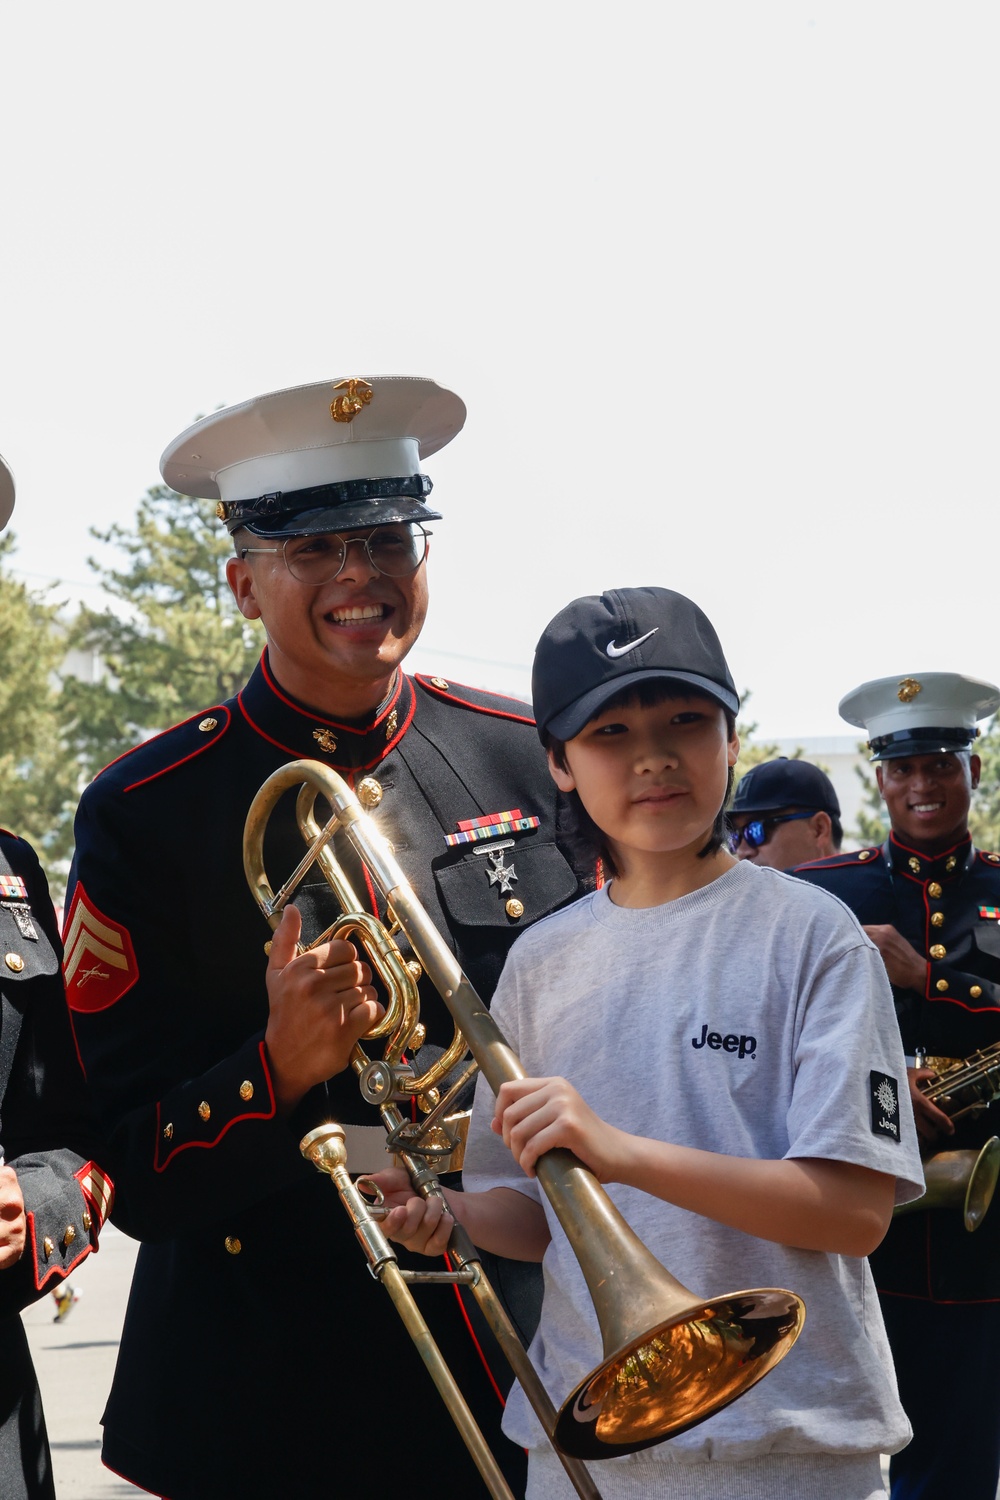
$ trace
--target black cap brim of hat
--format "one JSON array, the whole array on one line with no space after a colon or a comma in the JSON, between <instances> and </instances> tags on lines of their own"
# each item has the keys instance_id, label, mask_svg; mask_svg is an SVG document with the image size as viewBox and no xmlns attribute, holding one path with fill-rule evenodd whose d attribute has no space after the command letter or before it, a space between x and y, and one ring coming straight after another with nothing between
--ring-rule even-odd
<instances>
[{"instance_id":1,"label":"black cap brim of hat","mask_svg":"<svg viewBox=\"0 0 1000 1500\"><path fill-rule=\"evenodd\" d=\"M614 677L594 688L550 719L543 727L550 734L563 741L573 739L600 710L605 703L630 687L648 681L676 682L695 689L735 715L739 710L739 698L716 681L692 673L659 669L646 669Z\"/></svg>"},{"instance_id":2,"label":"black cap brim of hat","mask_svg":"<svg viewBox=\"0 0 1000 1500\"><path fill-rule=\"evenodd\" d=\"M400 496L353 501L341 505L268 516L265 520L251 522L241 521L234 529L243 529L260 538L277 538L359 530L395 523L424 522L441 519L441 513L434 511L417 498Z\"/></svg>"},{"instance_id":3,"label":"black cap brim of hat","mask_svg":"<svg viewBox=\"0 0 1000 1500\"><path fill-rule=\"evenodd\" d=\"M975 740L975 731L970 732L967 737L963 731L961 740L954 738L947 742L941 737L934 737L932 730L929 738L920 737L919 731L910 731L910 737L875 747L878 741L871 742L872 753L870 760L874 762L925 755L954 754L969 751Z\"/></svg>"}]
</instances>

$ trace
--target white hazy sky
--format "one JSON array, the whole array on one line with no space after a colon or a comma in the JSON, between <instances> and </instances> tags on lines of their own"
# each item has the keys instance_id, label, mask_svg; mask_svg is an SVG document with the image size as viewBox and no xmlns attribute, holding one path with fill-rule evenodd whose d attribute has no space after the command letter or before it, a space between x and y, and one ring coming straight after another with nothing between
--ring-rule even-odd
<instances>
[{"instance_id":1,"label":"white hazy sky","mask_svg":"<svg viewBox=\"0 0 1000 1500\"><path fill-rule=\"evenodd\" d=\"M0 4L0 447L18 476L16 565L32 578L60 578L66 598L87 582L88 526L130 521L167 442L199 413L278 387L351 374L425 373L460 392L470 408L465 433L428 465L440 510L431 565L434 600L418 662L460 676L460 656L525 667L541 627L573 595L654 582L688 592L711 613L764 735L846 733L835 705L862 678L948 667L1000 679L1000 647L991 627L997 509L999 13L995 3L845 0L678 3L324 3Z\"/></svg>"}]
</instances>

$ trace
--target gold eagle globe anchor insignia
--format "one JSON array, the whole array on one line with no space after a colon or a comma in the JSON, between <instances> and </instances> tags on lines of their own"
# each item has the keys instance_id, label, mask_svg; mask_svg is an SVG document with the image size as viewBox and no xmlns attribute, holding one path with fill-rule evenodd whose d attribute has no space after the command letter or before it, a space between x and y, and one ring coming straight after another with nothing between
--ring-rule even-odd
<instances>
[{"instance_id":1,"label":"gold eagle globe anchor insignia","mask_svg":"<svg viewBox=\"0 0 1000 1500\"><path fill-rule=\"evenodd\" d=\"M922 691L922 684L918 681L910 677L900 680L897 696L900 702L904 703L908 703Z\"/></svg>"},{"instance_id":2,"label":"gold eagle globe anchor insignia","mask_svg":"<svg viewBox=\"0 0 1000 1500\"><path fill-rule=\"evenodd\" d=\"M332 419L336 422L349 423L365 406L370 404L373 398L373 389L370 383L361 378L350 378L335 384L333 390L344 390L346 394L337 396L331 404L330 409Z\"/></svg>"}]
</instances>

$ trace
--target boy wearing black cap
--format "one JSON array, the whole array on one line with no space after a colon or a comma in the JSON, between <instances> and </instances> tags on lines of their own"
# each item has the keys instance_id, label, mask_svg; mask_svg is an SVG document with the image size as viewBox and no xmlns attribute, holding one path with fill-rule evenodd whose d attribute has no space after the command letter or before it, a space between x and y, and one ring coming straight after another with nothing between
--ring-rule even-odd
<instances>
[{"instance_id":1,"label":"boy wearing black cap","mask_svg":"<svg viewBox=\"0 0 1000 1500\"><path fill-rule=\"evenodd\" d=\"M723 810L735 761L737 695L714 628L692 601L665 589L631 589L575 601L550 624L537 647L533 683L536 715L554 779L578 804L582 832L594 837L612 881L540 924L515 944L494 999L493 1012L530 1076L492 1096L480 1083L461 1195L449 1195L450 1209L482 1246L544 1260L545 1298L532 1356L557 1402L601 1359L595 1319L579 1268L531 1173L541 1152L568 1146L592 1168L645 1243L687 1286L770 1285L796 1289L809 1307L805 1328L793 1353L739 1401L664 1445L601 1465L597 1480L606 1499L812 1496L862 1500L882 1494L879 1454L902 1447L909 1437L864 1256L885 1232L893 1202L918 1195L922 1181L912 1117L896 1086L905 1067L879 954L843 907L780 872L737 862L726 847ZM504 1423L509 1436L529 1448L529 1500L571 1493L519 1391L514 1390ZM399 1189L386 1228L416 1248L438 1251L451 1226L436 1206L411 1198L391 1173L381 1175L382 1186Z\"/></svg>"}]
</instances>

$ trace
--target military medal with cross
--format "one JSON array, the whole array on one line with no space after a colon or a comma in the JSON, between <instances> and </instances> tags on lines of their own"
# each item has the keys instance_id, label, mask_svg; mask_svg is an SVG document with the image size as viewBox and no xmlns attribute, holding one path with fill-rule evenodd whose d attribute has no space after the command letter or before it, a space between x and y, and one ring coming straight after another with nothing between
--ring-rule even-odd
<instances>
[{"instance_id":1,"label":"military medal with cross","mask_svg":"<svg viewBox=\"0 0 1000 1500\"><path fill-rule=\"evenodd\" d=\"M510 892L512 885L518 878L513 864L505 864L504 851L514 847L514 840L505 840L500 843L484 849L476 849L474 853L486 855L490 862L491 868L487 871L491 887L497 885L501 894Z\"/></svg>"},{"instance_id":2,"label":"military medal with cross","mask_svg":"<svg viewBox=\"0 0 1000 1500\"><path fill-rule=\"evenodd\" d=\"M32 941L38 941L38 933L32 921L27 889L24 879L20 876L9 874L0 874L0 906L11 913L21 935Z\"/></svg>"}]
</instances>

